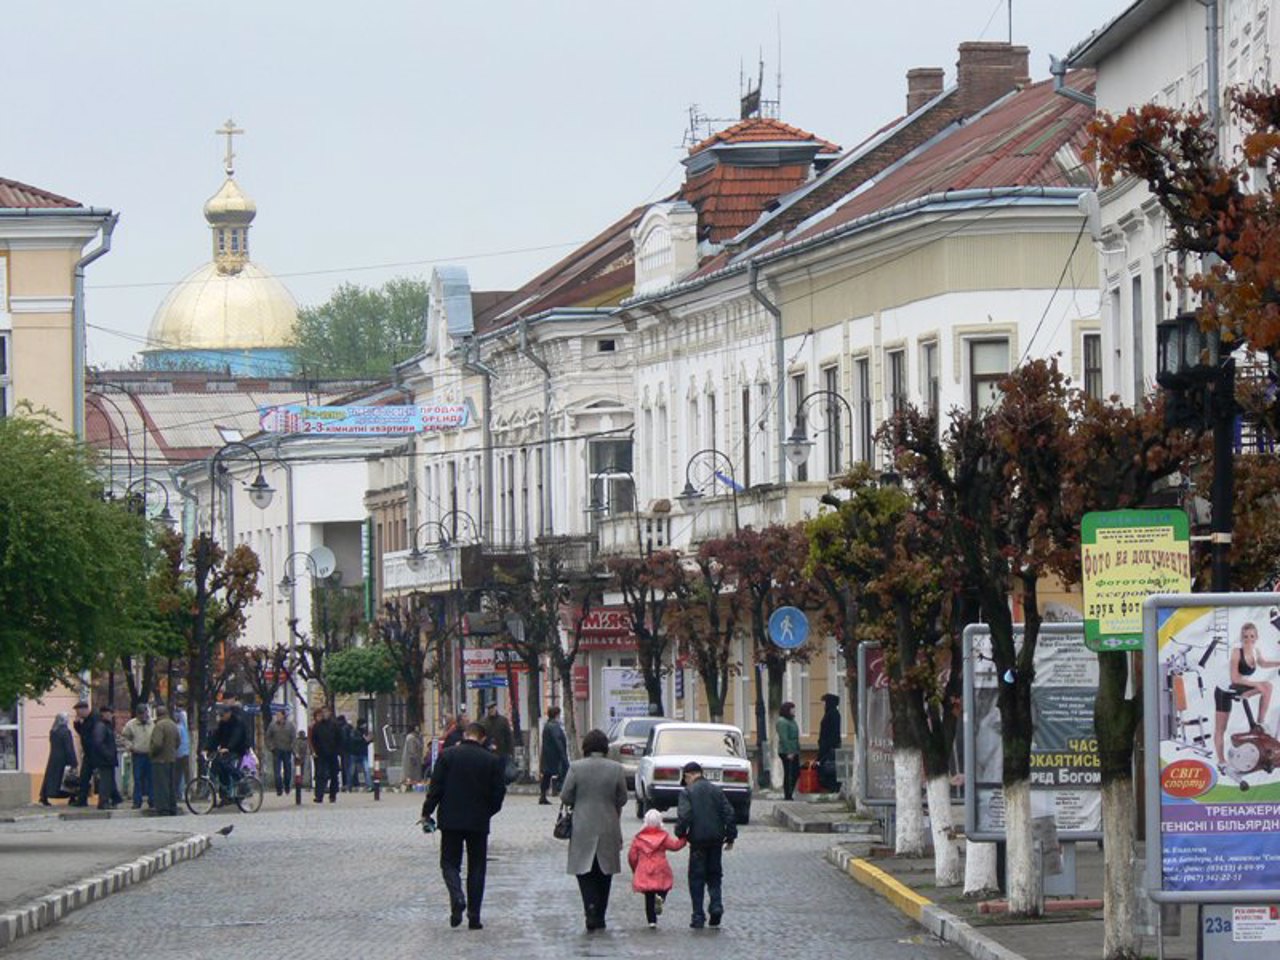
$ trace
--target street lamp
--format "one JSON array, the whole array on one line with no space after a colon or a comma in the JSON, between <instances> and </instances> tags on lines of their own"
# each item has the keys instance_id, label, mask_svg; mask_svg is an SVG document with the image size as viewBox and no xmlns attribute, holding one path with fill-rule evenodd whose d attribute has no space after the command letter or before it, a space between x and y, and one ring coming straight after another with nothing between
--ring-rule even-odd
<instances>
[{"instance_id":1,"label":"street lamp","mask_svg":"<svg viewBox=\"0 0 1280 960\"><path fill-rule=\"evenodd\" d=\"M1211 492L1211 532L1210 541L1213 592L1230 592L1230 551L1232 539L1232 508L1234 477L1234 429L1238 408L1235 399L1235 362L1228 349L1224 357L1219 330L1204 331L1195 311L1186 311L1157 324L1157 382L1167 393L1166 421L1169 425L1212 431L1214 468Z\"/></svg>"},{"instance_id":2,"label":"street lamp","mask_svg":"<svg viewBox=\"0 0 1280 960\"><path fill-rule=\"evenodd\" d=\"M424 521L413 532L411 549L406 562L412 572L419 573L427 566L427 555L419 545L419 535L425 531L434 531L435 550L447 552L449 567L449 593L453 596L457 626L456 639L458 653L458 673L450 672L459 685L453 692L453 707L455 711L465 700L466 687L464 658L465 638L461 627L462 617L460 587L455 583L452 547L479 541L478 526L473 516L463 509L454 508L443 515L439 521Z\"/></svg>"},{"instance_id":3,"label":"street lamp","mask_svg":"<svg viewBox=\"0 0 1280 960\"><path fill-rule=\"evenodd\" d=\"M170 511L170 503L168 491L165 485L153 477L145 476L127 485L126 492L128 501L131 505L136 501L142 516L149 517L148 502L151 498L149 491L158 489L163 501L161 508L153 517L167 528L172 529L177 522Z\"/></svg>"},{"instance_id":4,"label":"street lamp","mask_svg":"<svg viewBox=\"0 0 1280 960\"><path fill-rule=\"evenodd\" d=\"M694 453L686 464L686 483L681 493L676 498L687 511L696 514L704 508L707 502L703 489L708 486L713 489L717 482L724 483L730 490L735 535L740 531L740 524L737 494L739 488L731 458L725 453L715 448L706 448ZM718 464L723 464L727 472L727 476L719 471ZM694 483L696 467L698 483Z\"/></svg>"},{"instance_id":5,"label":"street lamp","mask_svg":"<svg viewBox=\"0 0 1280 960\"><path fill-rule=\"evenodd\" d=\"M306 562L306 568L313 580L319 577L318 567L314 558L307 551L295 551L287 556L283 565L284 573L279 583L280 589L291 591L295 586L297 581L295 576L291 573L293 561L302 557Z\"/></svg>"},{"instance_id":6,"label":"street lamp","mask_svg":"<svg viewBox=\"0 0 1280 960\"><path fill-rule=\"evenodd\" d=\"M602 472L606 479L606 490L608 480L625 478L631 485L632 493L632 511L635 521L638 555L642 556L646 553L639 510L638 486L635 477L630 470L611 464ZM608 497L605 503L593 491L593 496L586 510L587 515L597 518L612 514L613 510L612 496Z\"/></svg>"},{"instance_id":7,"label":"street lamp","mask_svg":"<svg viewBox=\"0 0 1280 960\"><path fill-rule=\"evenodd\" d=\"M228 454L233 451L241 451L247 453L256 463L258 470L256 478L250 483L244 485L253 504L260 509L265 509L270 505L275 491L264 478L262 459L255 449L242 441L229 441L210 458L209 475L211 492L210 513L210 535L216 537L216 508L218 496L218 477L228 469L222 465L224 459L229 459Z\"/></svg>"},{"instance_id":8,"label":"street lamp","mask_svg":"<svg viewBox=\"0 0 1280 960\"><path fill-rule=\"evenodd\" d=\"M836 392L828 390L818 390L808 394L798 403L793 431L783 445L784 455L793 466L798 467L807 462L814 443L806 435L805 426L807 422L806 409L810 402L817 398L821 398L826 401L825 425L818 427L818 432L828 432L839 427L839 412L833 401L843 405L848 414L850 463L851 469L854 452L853 436L854 422L853 409L848 400ZM839 462L827 466L839 469Z\"/></svg>"}]
</instances>

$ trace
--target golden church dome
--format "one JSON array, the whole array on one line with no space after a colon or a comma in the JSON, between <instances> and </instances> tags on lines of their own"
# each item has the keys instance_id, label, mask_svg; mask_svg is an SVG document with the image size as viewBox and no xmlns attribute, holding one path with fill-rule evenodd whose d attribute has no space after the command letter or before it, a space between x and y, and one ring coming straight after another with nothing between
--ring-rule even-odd
<instances>
[{"instance_id":1,"label":"golden church dome","mask_svg":"<svg viewBox=\"0 0 1280 960\"><path fill-rule=\"evenodd\" d=\"M206 264L189 275L172 290L155 313L148 334L148 349L160 351L187 350L240 350L258 348L278 348L292 343L298 310L297 304L283 283L250 261L244 261L236 272L225 272L215 263Z\"/></svg>"},{"instance_id":2,"label":"golden church dome","mask_svg":"<svg viewBox=\"0 0 1280 960\"><path fill-rule=\"evenodd\" d=\"M253 200L246 196L232 177L228 176L219 190L204 204L204 216L211 226L225 225L230 226L250 224L256 215L256 205Z\"/></svg>"}]
</instances>

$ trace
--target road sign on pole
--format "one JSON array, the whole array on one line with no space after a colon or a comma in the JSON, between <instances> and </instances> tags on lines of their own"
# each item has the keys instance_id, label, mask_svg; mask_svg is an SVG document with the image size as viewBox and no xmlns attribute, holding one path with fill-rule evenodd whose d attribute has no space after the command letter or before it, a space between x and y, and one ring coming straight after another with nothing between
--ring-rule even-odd
<instances>
[{"instance_id":1,"label":"road sign on pole","mask_svg":"<svg viewBox=\"0 0 1280 960\"><path fill-rule=\"evenodd\" d=\"M788 650L795 649L803 645L809 635L809 623L803 611L792 606L784 606L776 609L770 617L768 627L771 640L779 648Z\"/></svg>"}]
</instances>

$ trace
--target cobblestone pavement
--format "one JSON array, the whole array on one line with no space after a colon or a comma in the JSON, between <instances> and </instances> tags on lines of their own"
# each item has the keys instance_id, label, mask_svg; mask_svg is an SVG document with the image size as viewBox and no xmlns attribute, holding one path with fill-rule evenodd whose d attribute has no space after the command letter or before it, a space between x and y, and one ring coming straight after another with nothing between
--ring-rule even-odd
<instances>
[{"instance_id":1,"label":"cobblestone pavement","mask_svg":"<svg viewBox=\"0 0 1280 960\"><path fill-rule=\"evenodd\" d=\"M80 912L4 951L6 959L145 955L195 959L241 957L249 950L308 960L419 957L446 950L451 960L586 957L666 957L696 950L700 960L829 955L865 960L951 960L964 954L935 941L821 859L831 837L791 833L763 824L746 826L735 849L725 855L725 921L719 930L690 931L689 902L683 879L685 853L671 855L678 879L658 931L646 928L641 897L630 892L630 873L616 878L606 932L585 934L575 880L564 874L565 844L550 837L556 806L537 806L535 797L513 796L495 822L482 931L452 930L447 924L447 902L438 870L438 836L424 836L414 824L422 795L390 795L375 804L369 796L341 796L337 805L294 807L272 796L259 814L221 813L178 821L182 827L208 833L232 823L235 831L198 860ZM629 836L638 824L625 810L624 833ZM754 814L767 814L769 804L760 802Z\"/></svg>"}]
</instances>

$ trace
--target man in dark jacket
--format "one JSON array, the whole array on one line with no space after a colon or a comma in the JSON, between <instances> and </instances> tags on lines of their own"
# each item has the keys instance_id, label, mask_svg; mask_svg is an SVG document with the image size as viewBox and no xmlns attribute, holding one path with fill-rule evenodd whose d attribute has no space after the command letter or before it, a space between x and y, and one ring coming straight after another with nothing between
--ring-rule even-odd
<instances>
[{"instance_id":1,"label":"man in dark jacket","mask_svg":"<svg viewBox=\"0 0 1280 960\"><path fill-rule=\"evenodd\" d=\"M823 695L824 713L820 723L818 742L818 774L821 789L825 792L834 792L840 789L836 774L835 752L841 745L841 717L838 709L839 697L834 694L828 693Z\"/></svg>"},{"instance_id":2,"label":"man in dark jacket","mask_svg":"<svg viewBox=\"0 0 1280 960\"><path fill-rule=\"evenodd\" d=\"M224 704L219 707L219 719L210 736L209 743L211 758L210 775L225 793L230 794L235 780L240 778L239 766L244 755L251 747L244 723L230 705Z\"/></svg>"},{"instance_id":3,"label":"man in dark jacket","mask_svg":"<svg viewBox=\"0 0 1280 960\"><path fill-rule=\"evenodd\" d=\"M485 749L486 729L477 722L466 726L462 743L442 752L433 772L429 791L422 807L422 819L430 828L433 813L438 809L441 834L440 861L442 875L450 896L450 925L456 928L466 911L469 929L482 930L481 912L486 876L487 843L491 819L501 808L505 797L506 785L501 758ZM465 844L467 857L466 892L464 896L461 874L462 853Z\"/></svg>"},{"instance_id":4,"label":"man in dark jacket","mask_svg":"<svg viewBox=\"0 0 1280 960\"><path fill-rule=\"evenodd\" d=\"M94 767L92 760L92 730L97 721L88 702L82 700L75 705L73 726L81 745L81 760L79 774L79 785L77 795L69 801L69 806L86 807L93 777Z\"/></svg>"},{"instance_id":5,"label":"man in dark jacket","mask_svg":"<svg viewBox=\"0 0 1280 960\"><path fill-rule=\"evenodd\" d=\"M567 772L569 764L567 739L560 721L561 708L553 705L547 712L547 720L542 731L540 758L541 779L539 804L550 804L547 794L555 780L557 792Z\"/></svg>"},{"instance_id":6,"label":"man in dark jacket","mask_svg":"<svg viewBox=\"0 0 1280 960\"><path fill-rule=\"evenodd\" d=\"M106 705L99 708L98 720L94 725L91 735L90 751L92 756L92 766L98 777L98 809L112 809L120 803L120 797L116 788L115 773L117 762L117 746L114 725L114 713L110 706Z\"/></svg>"},{"instance_id":7,"label":"man in dark jacket","mask_svg":"<svg viewBox=\"0 0 1280 960\"><path fill-rule=\"evenodd\" d=\"M344 747L341 731L326 708L319 708L317 712L317 719L311 730L310 743L314 761L314 803L321 803L327 789L331 803L335 803L338 790L339 770L341 765Z\"/></svg>"},{"instance_id":8,"label":"man in dark jacket","mask_svg":"<svg viewBox=\"0 0 1280 960\"><path fill-rule=\"evenodd\" d=\"M679 796L676 835L689 841L688 883L693 907L691 927L700 930L708 921L712 927L719 926L724 911L722 899L722 852L732 848L737 835L736 816L732 806L719 786L705 779L700 764L691 760L683 769L685 787ZM703 909L704 893L709 896L706 914Z\"/></svg>"}]
</instances>

